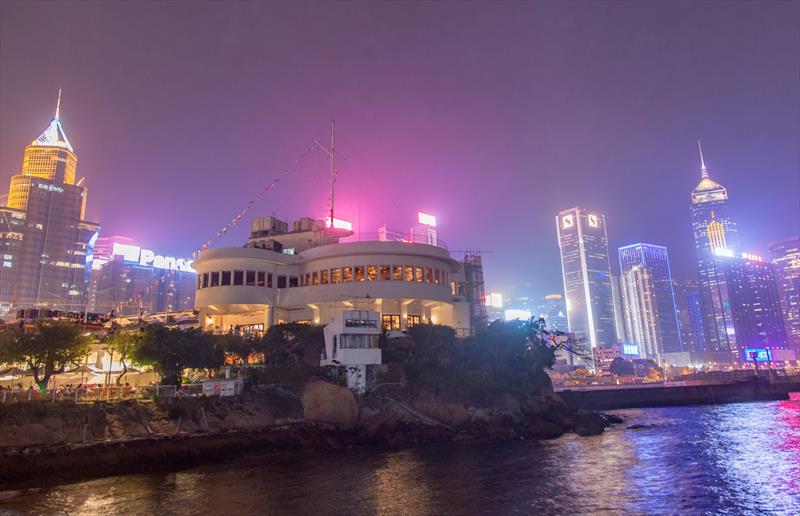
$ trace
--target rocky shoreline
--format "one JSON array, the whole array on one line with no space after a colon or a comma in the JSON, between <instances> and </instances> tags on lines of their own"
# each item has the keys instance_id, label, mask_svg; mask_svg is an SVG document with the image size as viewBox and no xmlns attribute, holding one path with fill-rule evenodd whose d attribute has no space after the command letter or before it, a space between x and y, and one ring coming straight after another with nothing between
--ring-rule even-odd
<instances>
[{"instance_id":1,"label":"rocky shoreline","mask_svg":"<svg viewBox=\"0 0 800 516\"><path fill-rule=\"evenodd\" d=\"M444 399L428 393L409 397L401 392L375 393L357 399L344 387L321 381L311 381L302 386L271 386L249 392L237 399L189 399L163 403L140 403L132 401L113 404L99 403L92 405L34 403L5 406L0 414L0 485L9 487L68 481L117 474L176 469L204 463L216 462L264 451L287 452L369 446L398 448L443 443L484 443L518 439L552 439L569 432L584 435L597 435L620 418L587 411L570 409L559 396L551 393L529 397L521 401L505 393L489 406Z\"/></svg>"}]
</instances>

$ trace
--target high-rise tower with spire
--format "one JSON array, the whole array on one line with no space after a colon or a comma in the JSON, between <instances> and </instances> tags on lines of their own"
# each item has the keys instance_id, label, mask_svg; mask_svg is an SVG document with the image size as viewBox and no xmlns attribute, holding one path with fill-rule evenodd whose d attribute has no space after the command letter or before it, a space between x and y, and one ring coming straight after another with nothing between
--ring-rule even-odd
<instances>
[{"instance_id":1,"label":"high-rise tower with spire","mask_svg":"<svg viewBox=\"0 0 800 516\"><path fill-rule=\"evenodd\" d=\"M0 206L0 304L5 310L37 307L73 311L83 311L86 304L87 276L91 260L91 245L99 229L99 225L85 220L87 189L76 181L77 158L61 124L61 90L59 90L55 116L41 135L25 148L21 172L11 178L7 206Z\"/></svg>"},{"instance_id":2,"label":"high-rise tower with spire","mask_svg":"<svg viewBox=\"0 0 800 516\"><path fill-rule=\"evenodd\" d=\"M691 194L691 221L697 261L701 308L703 317L704 348L697 351L736 352L735 334L726 282L724 276L717 266L717 254L734 252L738 247L736 226L729 214L727 190L709 177L700 142L698 140L698 149L700 154L701 180Z\"/></svg>"}]
</instances>

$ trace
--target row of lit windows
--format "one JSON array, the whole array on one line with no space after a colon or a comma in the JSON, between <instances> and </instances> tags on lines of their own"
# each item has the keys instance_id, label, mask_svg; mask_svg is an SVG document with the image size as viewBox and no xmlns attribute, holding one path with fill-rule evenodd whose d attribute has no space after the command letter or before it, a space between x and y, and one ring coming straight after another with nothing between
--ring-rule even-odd
<instances>
[{"instance_id":1,"label":"row of lit windows","mask_svg":"<svg viewBox=\"0 0 800 516\"><path fill-rule=\"evenodd\" d=\"M276 275L273 282L273 274L260 271L217 271L198 274L197 281L197 289L221 286L250 286L284 288L289 288L301 286L314 286L322 284L333 284L369 281L402 281L448 285L448 273L442 269L395 265L359 265L326 269L319 271L310 272L300 276Z\"/></svg>"},{"instance_id":2,"label":"row of lit windows","mask_svg":"<svg viewBox=\"0 0 800 516\"><path fill-rule=\"evenodd\" d=\"M323 284L332 284L369 281L400 281L439 284L447 284L447 272L436 268L430 268L396 265L358 265L354 266L340 267L311 272L300 277L300 286L313 286Z\"/></svg>"}]
</instances>

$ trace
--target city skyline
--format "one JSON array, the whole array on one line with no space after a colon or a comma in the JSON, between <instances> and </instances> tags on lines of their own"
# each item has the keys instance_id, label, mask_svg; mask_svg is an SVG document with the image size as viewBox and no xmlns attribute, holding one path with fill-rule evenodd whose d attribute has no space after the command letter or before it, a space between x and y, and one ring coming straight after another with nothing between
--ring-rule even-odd
<instances>
[{"instance_id":1,"label":"city skyline","mask_svg":"<svg viewBox=\"0 0 800 516\"><path fill-rule=\"evenodd\" d=\"M87 218L102 222L105 234L130 234L172 254L189 253L233 216L275 171L281 171L337 118L343 160L337 193L342 217L361 222L359 230L372 232L381 225L404 228L413 212L421 208L439 217L439 235L455 249L483 248L487 282L495 291L530 282L538 295L559 291L558 249L550 231L552 215L567 206L586 205L606 213L611 248L645 240L668 247L675 277L693 278L692 242L685 233L685 203L698 171L695 141L702 138L709 170L731 193L731 205L742 225L743 247L765 254L768 243L796 235L800 209L787 192L798 192L800 163L796 64L784 47L797 31L787 23L789 6L774 3L763 9L740 5L726 12L702 5L665 11L663 4L636 7L637 15L666 15L661 37L680 37L667 75L651 66L648 53L665 52L624 10L608 6L602 11L538 5L512 7L501 13L477 7L475 13L453 12L446 6L409 7L375 6L347 13L354 33L374 37L380 21L394 15L402 21L383 37L381 55L403 57L399 69L384 69L375 55L344 41L322 51L290 33L301 17L315 35L322 21L311 9L255 6L225 11L236 19L253 18L240 32L210 25L214 7L190 13L188 26L167 30L179 10L169 5L154 19L148 7L108 6L97 11L106 24L100 31L115 31L125 47L93 48L84 30L62 35L75 61L68 68L40 48L55 22L81 28L88 18L80 5L3 5L3 36L41 57L37 63L4 53L0 83L0 175L3 182L18 171L22 149L49 118L58 86L64 86L63 119L71 140L82 155L81 170L92 190ZM404 92L391 85L442 65L439 51L422 60L418 46L404 50L399 43L408 31L421 31L422 42L435 31L423 24L432 11L453 15L460 25L441 35L444 46L477 24L481 14L491 30L508 29L522 45L508 50L514 58L493 63L484 57L505 47L479 35L463 52L471 58L448 63L448 76L423 96L415 81ZM315 156L298 175L288 179L254 208L253 215L295 216L324 209L325 178ZM585 49L546 27L533 37L512 22L514 13L552 18L569 27L591 30L590 17L599 18L605 30L596 53L605 66L640 65L646 74L600 77L587 59ZM732 49L748 64L756 57L722 28L734 25L773 51L759 57L759 76L741 76L735 63L720 53ZM194 43L210 56L205 67L245 72L224 89L193 80L199 61L183 51ZM305 71L296 79L316 86L304 94L290 92L277 67L301 55L328 81L322 86ZM251 60L269 54L263 73L226 58L255 38L256 19L270 27L268 40L286 47L257 45L242 54ZM379 70L354 88L363 103L355 103L347 76L330 67L328 57L339 57L345 68ZM135 35L121 24L152 22L159 37L139 50L127 44ZM594 86L593 104L577 101L580 111L552 111L544 104L573 105L575 89L589 80ZM510 81L488 86L478 80L472 59ZM614 53L620 42L614 32L641 43L642 48L622 57ZM178 46L164 57L166 64L147 63L154 44L169 46ZM665 105L641 106L634 88L665 99ZM23 35L14 20L31 16L42 21ZM247 236L236 227L221 245L239 244ZM117 186L139 202L121 203L112 193ZM663 118L668 102L671 122L643 130L650 121ZM461 115L468 104L481 121L470 125ZM572 71L550 60L545 52L559 52ZM491 217L480 217L474 210L476 205L491 206ZM168 225L183 228L178 236L158 234ZM400 184L417 184L413 197L397 189ZM119 75L121 69L148 70L144 76ZM528 98L507 95L519 88L531 90ZM378 186L361 187L370 176L382 179ZM193 210L188 200L204 200L204 210ZM291 112L290 106L304 105L303 113ZM722 88L727 96L707 95ZM545 73L530 73L537 63ZM522 123L525 113L537 115ZM512 253L507 243L519 242ZM430 115L430 105L442 107Z\"/></svg>"}]
</instances>

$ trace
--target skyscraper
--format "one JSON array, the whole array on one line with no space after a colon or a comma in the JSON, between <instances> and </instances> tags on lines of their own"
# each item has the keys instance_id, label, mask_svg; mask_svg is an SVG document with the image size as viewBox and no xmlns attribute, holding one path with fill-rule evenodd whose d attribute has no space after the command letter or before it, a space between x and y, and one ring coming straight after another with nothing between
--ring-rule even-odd
<instances>
[{"instance_id":1,"label":"skyscraper","mask_svg":"<svg viewBox=\"0 0 800 516\"><path fill-rule=\"evenodd\" d=\"M664 353L672 353L684 351L680 336L668 255L666 247L643 243L639 243L618 248L621 276L620 280L626 343L638 344L641 354L647 358L657 358Z\"/></svg>"},{"instance_id":2,"label":"skyscraper","mask_svg":"<svg viewBox=\"0 0 800 516\"><path fill-rule=\"evenodd\" d=\"M763 349L769 350L773 360L795 359L786 354L788 346L773 265L760 257L749 253L735 254L729 251L718 250L717 269L725 281L735 332L738 357L741 362L748 361L748 350Z\"/></svg>"},{"instance_id":3,"label":"skyscraper","mask_svg":"<svg viewBox=\"0 0 800 516\"><path fill-rule=\"evenodd\" d=\"M726 285L716 266L716 251L721 250L734 250L738 247L736 227L728 212L728 196L725 188L710 178L704 160L702 149L698 141L701 165L701 180L691 194L691 221L696 254L701 308L703 316L704 351L731 352L735 350L735 334Z\"/></svg>"},{"instance_id":4,"label":"skyscraper","mask_svg":"<svg viewBox=\"0 0 800 516\"><path fill-rule=\"evenodd\" d=\"M685 350L692 352L698 352L704 349L703 340L702 314L700 306L700 296L697 281L689 281L673 280L673 290L675 295L675 299L682 345Z\"/></svg>"},{"instance_id":5,"label":"skyscraper","mask_svg":"<svg viewBox=\"0 0 800 516\"><path fill-rule=\"evenodd\" d=\"M80 312L85 309L88 274L91 260L91 247L100 225L85 220L87 189L75 180L77 158L61 124L60 115L61 96L60 91L55 116L42 134L25 148L21 173L11 177L7 206L2 208L0 220L0 246L3 256L2 273L0 277L0 303L7 308L42 307Z\"/></svg>"},{"instance_id":6,"label":"skyscraper","mask_svg":"<svg viewBox=\"0 0 800 516\"><path fill-rule=\"evenodd\" d=\"M800 237L793 237L779 242L772 243L769 248L776 275L788 342L794 349L800 359Z\"/></svg>"},{"instance_id":7,"label":"skyscraper","mask_svg":"<svg viewBox=\"0 0 800 516\"><path fill-rule=\"evenodd\" d=\"M565 333L569 331L566 314L566 309L563 296L559 294L549 294L544 296L543 303L540 310L540 317L544 318L548 329L552 331L559 331Z\"/></svg>"},{"instance_id":8,"label":"skyscraper","mask_svg":"<svg viewBox=\"0 0 800 516\"><path fill-rule=\"evenodd\" d=\"M569 330L580 338L584 338L591 348L600 346L607 347L613 345L617 338L615 327L614 310L605 218L603 214L592 212L576 207L559 213L556 219L557 232L560 251Z\"/></svg>"}]
</instances>

